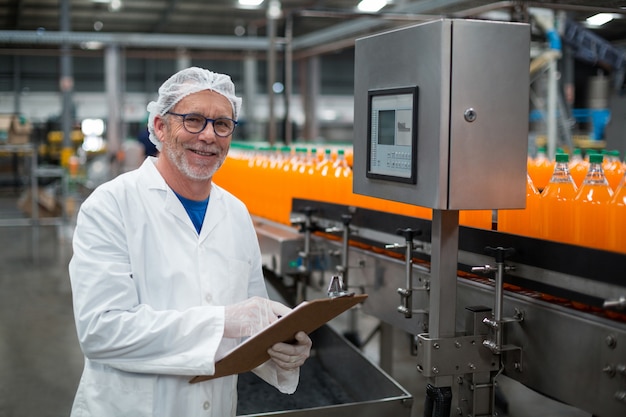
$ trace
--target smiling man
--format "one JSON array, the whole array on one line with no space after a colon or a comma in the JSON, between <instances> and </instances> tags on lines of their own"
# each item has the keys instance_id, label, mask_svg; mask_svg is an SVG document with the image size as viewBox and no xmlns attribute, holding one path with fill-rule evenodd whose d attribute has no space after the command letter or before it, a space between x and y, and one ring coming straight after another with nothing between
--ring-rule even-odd
<instances>
[{"instance_id":1,"label":"smiling man","mask_svg":"<svg viewBox=\"0 0 626 417\"><path fill-rule=\"evenodd\" d=\"M77 332L85 358L85 366L72 410L72 416L168 416L234 416L236 412L236 375L189 385L190 376L214 374L215 362L244 338L253 335L289 311L288 307L268 299L262 273L261 256L251 219L243 203L213 182L212 178L226 158L241 106L230 77L192 66L175 74L160 87L158 99L148 105L150 138L160 152L159 157L148 157L139 169L121 175L98 187L81 206L73 239L74 253L69 267ZM293 393L297 387L300 367L310 354L311 340L304 332L298 332L295 344L278 343L268 350L271 359L254 371L282 392Z\"/></svg>"}]
</instances>

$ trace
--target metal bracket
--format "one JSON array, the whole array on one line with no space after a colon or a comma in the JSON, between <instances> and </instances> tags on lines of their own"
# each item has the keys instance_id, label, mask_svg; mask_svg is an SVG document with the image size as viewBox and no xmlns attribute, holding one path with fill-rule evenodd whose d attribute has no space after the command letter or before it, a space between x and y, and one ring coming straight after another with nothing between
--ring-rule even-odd
<instances>
[{"instance_id":1,"label":"metal bracket","mask_svg":"<svg viewBox=\"0 0 626 417\"><path fill-rule=\"evenodd\" d=\"M472 373L497 371L499 367L499 359L487 348L483 346L484 335L475 335L441 339L430 339L427 334L418 334L418 352L417 357L418 361L417 370L426 377L432 377Z\"/></svg>"}]
</instances>

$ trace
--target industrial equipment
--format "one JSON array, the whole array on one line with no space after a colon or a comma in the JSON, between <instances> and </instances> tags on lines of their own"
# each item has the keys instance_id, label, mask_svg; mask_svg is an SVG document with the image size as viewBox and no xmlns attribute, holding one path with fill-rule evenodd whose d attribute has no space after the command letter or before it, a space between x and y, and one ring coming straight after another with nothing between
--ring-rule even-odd
<instances>
[{"instance_id":1,"label":"industrial equipment","mask_svg":"<svg viewBox=\"0 0 626 417\"><path fill-rule=\"evenodd\" d=\"M601 417L626 415L626 287L620 274L626 255L618 253L496 231L498 210L523 208L528 137L529 29L525 24L446 19L441 19L358 40L356 44L355 87L354 194L327 200L300 197L312 184L291 195L293 227L265 218L255 217L267 278L287 297L297 300L307 297L307 288L321 289L329 275L340 274L349 291L369 294L362 311L380 320L382 326L398 327L413 336L416 375L428 379L424 407L424 416L494 416L498 375L505 375L544 395ZM371 209L358 203L372 197L428 208L428 216L398 214L394 209ZM494 212L494 228L469 227L458 220L465 210ZM381 341L381 367L393 360L387 342ZM261 181L272 184L270 171L257 170ZM240 160L241 169L255 165Z\"/></svg>"}]
</instances>

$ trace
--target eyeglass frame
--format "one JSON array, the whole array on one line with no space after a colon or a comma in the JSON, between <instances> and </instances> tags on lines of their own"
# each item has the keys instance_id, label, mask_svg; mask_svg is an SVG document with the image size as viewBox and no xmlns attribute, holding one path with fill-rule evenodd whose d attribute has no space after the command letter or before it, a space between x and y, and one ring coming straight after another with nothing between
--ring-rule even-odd
<instances>
[{"instance_id":1,"label":"eyeglass frame","mask_svg":"<svg viewBox=\"0 0 626 417\"><path fill-rule=\"evenodd\" d=\"M182 117L182 123L183 127L188 133L193 134L199 134L205 130L210 121L215 135L221 138L225 138L232 135L239 122L233 119L226 117L219 117L214 119L205 117L201 114L197 113L187 113L183 114L177 113L171 111L167 111L166 114L170 114L176 116ZM185 124L186 117L191 115L200 117L205 119L204 125L199 131L195 132L189 131ZM219 120L228 120L234 122L233 127L230 133L226 135L222 135L218 134L215 128L215 122Z\"/></svg>"}]
</instances>

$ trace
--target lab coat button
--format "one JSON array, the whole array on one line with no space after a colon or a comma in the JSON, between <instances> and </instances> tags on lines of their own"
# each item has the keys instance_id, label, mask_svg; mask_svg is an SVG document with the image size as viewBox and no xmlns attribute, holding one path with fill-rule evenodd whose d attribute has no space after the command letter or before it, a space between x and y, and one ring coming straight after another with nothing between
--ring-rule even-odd
<instances>
[{"instance_id":1,"label":"lab coat button","mask_svg":"<svg viewBox=\"0 0 626 417\"><path fill-rule=\"evenodd\" d=\"M207 294L205 297L206 302L210 303L212 300L212 298L210 294Z\"/></svg>"},{"instance_id":2,"label":"lab coat button","mask_svg":"<svg viewBox=\"0 0 626 417\"><path fill-rule=\"evenodd\" d=\"M210 407L210 403L209 401L205 401L203 405L204 410L208 410Z\"/></svg>"}]
</instances>

